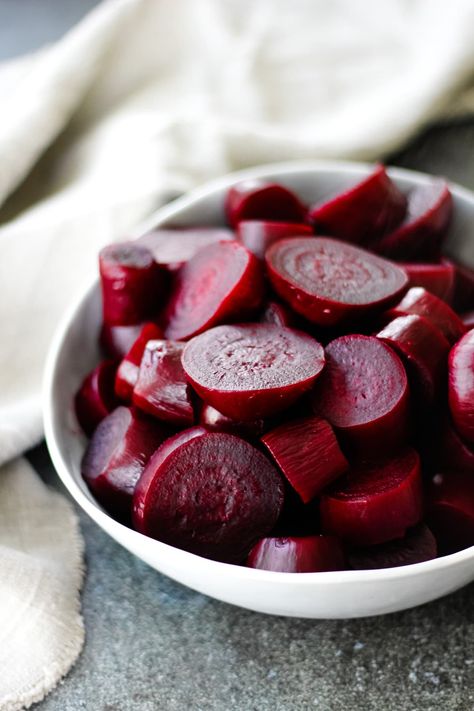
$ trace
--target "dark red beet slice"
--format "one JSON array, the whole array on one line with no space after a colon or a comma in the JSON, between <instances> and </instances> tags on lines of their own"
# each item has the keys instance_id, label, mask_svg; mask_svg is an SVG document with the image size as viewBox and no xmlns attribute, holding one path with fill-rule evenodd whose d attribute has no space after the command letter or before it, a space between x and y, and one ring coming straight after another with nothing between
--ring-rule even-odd
<instances>
[{"instance_id":1,"label":"dark red beet slice","mask_svg":"<svg viewBox=\"0 0 474 711\"><path fill-rule=\"evenodd\" d=\"M315 323L325 326L332 326L352 319L381 311L386 305L394 302L401 295L408 283L408 277L401 268L362 249L337 240L316 237L312 238L295 238L282 240L270 247L266 254L267 270L273 286L278 294L298 313Z\"/></svg>"},{"instance_id":2,"label":"dark red beet slice","mask_svg":"<svg viewBox=\"0 0 474 711\"><path fill-rule=\"evenodd\" d=\"M266 428L266 421L261 419L250 421L236 421L224 415L214 408L209 405L204 404L201 409L199 421L201 425L210 431L223 432L240 436L244 438L259 438Z\"/></svg>"},{"instance_id":3,"label":"dark red beet slice","mask_svg":"<svg viewBox=\"0 0 474 711\"><path fill-rule=\"evenodd\" d=\"M101 421L115 408L118 403L114 393L114 383L116 371L116 364L112 361L103 361L90 373L86 377L82 383L75 397L75 410L78 421L82 429L87 435L91 435L94 430Z\"/></svg>"},{"instance_id":4,"label":"dark red beet slice","mask_svg":"<svg viewBox=\"0 0 474 711\"><path fill-rule=\"evenodd\" d=\"M235 239L235 234L226 228L209 226L205 227L158 229L152 231L139 238L137 242L150 250L156 262L164 267L169 271L175 271L186 262L190 260L202 247L221 241L227 241Z\"/></svg>"},{"instance_id":5,"label":"dark red beet slice","mask_svg":"<svg viewBox=\"0 0 474 711\"><path fill-rule=\"evenodd\" d=\"M201 249L179 272L165 313L166 329L166 337L175 340L184 340L222 322L243 318L257 309L261 304L263 293L263 277L260 264L256 257L238 242L221 242Z\"/></svg>"},{"instance_id":6,"label":"dark red beet slice","mask_svg":"<svg viewBox=\"0 0 474 711\"><path fill-rule=\"evenodd\" d=\"M104 322L115 325L129 325L138 323L154 315L159 309L159 299L166 284L164 277L165 273L154 260L151 252L144 247L132 242L112 244L103 248L99 255L99 264L102 290Z\"/></svg>"},{"instance_id":7,"label":"dark red beet slice","mask_svg":"<svg viewBox=\"0 0 474 711\"><path fill-rule=\"evenodd\" d=\"M254 420L273 415L289 407L304 393L309 391L324 365L324 352L322 346L311 337L301 332L268 324L242 324L216 327L192 339L186 346L182 359L184 369L189 380L196 391L204 401L234 420Z\"/></svg>"},{"instance_id":8,"label":"dark red beet slice","mask_svg":"<svg viewBox=\"0 0 474 711\"><path fill-rule=\"evenodd\" d=\"M205 557L226 562L241 562L258 539L268 534L277 520L283 504L283 483L276 469L264 455L247 442L232 435L220 433L195 432L201 428L193 428L190 435L185 431L163 445L151 459L136 488L133 507L135 528L143 533L164 542Z\"/></svg>"},{"instance_id":9,"label":"dark red beet slice","mask_svg":"<svg viewBox=\"0 0 474 711\"><path fill-rule=\"evenodd\" d=\"M244 246L256 256L260 259L264 258L266 250L274 243L283 238L289 238L295 236L313 236L313 229L308 225L304 224L290 223L274 222L262 220L246 220L238 223L237 235Z\"/></svg>"},{"instance_id":10,"label":"dark red beet slice","mask_svg":"<svg viewBox=\"0 0 474 711\"><path fill-rule=\"evenodd\" d=\"M467 442L474 443L474 328L464 335L461 339L450 351L448 365L449 384L448 391L449 405L453 422L458 432Z\"/></svg>"},{"instance_id":11,"label":"dark red beet slice","mask_svg":"<svg viewBox=\"0 0 474 711\"><path fill-rule=\"evenodd\" d=\"M132 397L133 390L138 378L140 363L147 343L151 340L161 339L163 336L161 329L153 323L148 323L143 326L137 339L120 364L116 374L115 385L115 391L117 396L123 400L130 401Z\"/></svg>"},{"instance_id":12,"label":"dark red beet slice","mask_svg":"<svg viewBox=\"0 0 474 711\"><path fill-rule=\"evenodd\" d=\"M101 422L95 431L83 458L82 465L82 475L92 492L105 509L120 519L130 517L133 492L136 484L149 458L166 437L167 433L163 426L129 407L119 406Z\"/></svg>"},{"instance_id":13,"label":"dark red beet slice","mask_svg":"<svg viewBox=\"0 0 474 711\"><path fill-rule=\"evenodd\" d=\"M362 244L368 244L376 238L397 226L404 219L407 203L406 198L388 176L383 166L378 165L370 175L348 190L327 201L315 205L310 208L309 215L317 233L331 235L351 243Z\"/></svg>"},{"instance_id":14,"label":"dark red beet slice","mask_svg":"<svg viewBox=\"0 0 474 711\"><path fill-rule=\"evenodd\" d=\"M453 307L459 312L474 309L474 269L467 266L455 262L451 259L443 258L442 263L446 265L452 265L455 270L455 280L453 302Z\"/></svg>"},{"instance_id":15,"label":"dark red beet slice","mask_svg":"<svg viewBox=\"0 0 474 711\"><path fill-rule=\"evenodd\" d=\"M437 549L436 540L429 528L424 524L420 524L409 530L403 538L368 548L355 549L350 552L348 559L350 567L357 570L372 569L379 569L409 565L431 560L437 557Z\"/></svg>"},{"instance_id":16,"label":"dark red beet slice","mask_svg":"<svg viewBox=\"0 0 474 711\"><path fill-rule=\"evenodd\" d=\"M437 464L442 470L449 471L462 471L474 473L474 448L470 447L460 436L456 431L447 418L440 432L436 436Z\"/></svg>"},{"instance_id":17,"label":"dark red beet slice","mask_svg":"<svg viewBox=\"0 0 474 711\"><path fill-rule=\"evenodd\" d=\"M234 228L243 220L263 220L281 222L290 222L299 223L304 222L306 215L306 208L294 194L284 186L259 180L247 180L236 184L229 189L225 201L225 211L227 220L230 226Z\"/></svg>"},{"instance_id":18,"label":"dark red beet slice","mask_svg":"<svg viewBox=\"0 0 474 711\"><path fill-rule=\"evenodd\" d=\"M455 267L451 264L402 263L400 264L409 276L409 287L422 287L447 303L451 303L454 294L455 274Z\"/></svg>"},{"instance_id":19,"label":"dark red beet slice","mask_svg":"<svg viewBox=\"0 0 474 711\"><path fill-rule=\"evenodd\" d=\"M326 367L313 393L313 409L333 425L349 444L359 449L385 451L400 444L406 439L408 427L409 393L407 376L401 360L390 348L375 337L360 335L346 335L332 341L325 349Z\"/></svg>"},{"instance_id":20,"label":"dark red beet slice","mask_svg":"<svg viewBox=\"0 0 474 711\"><path fill-rule=\"evenodd\" d=\"M422 486L419 456L414 449L406 449L397 455L384 461L358 464L321 498L321 526L323 531L341 537L352 545L361 546L378 544L404 536L407 529L417 524L422 516Z\"/></svg>"},{"instance_id":21,"label":"dark red beet slice","mask_svg":"<svg viewBox=\"0 0 474 711\"><path fill-rule=\"evenodd\" d=\"M269 301L266 305L263 313L260 319L260 323L267 323L282 327L291 327L295 326L295 316L288 307L275 301Z\"/></svg>"},{"instance_id":22,"label":"dark red beet slice","mask_svg":"<svg viewBox=\"0 0 474 711\"><path fill-rule=\"evenodd\" d=\"M436 538L440 554L445 555L474 545L474 484L473 471L469 472L459 472L439 473L434 476L427 493L427 521Z\"/></svg>"},{"instance_id":23,"label":"dark red beet slice","mask_svg":"<svg viewBox=\"0 0 474 711\"><path fill-rule=\"evenodd\" d=\"M298 573L318 572L342 570L346 568L343 550L337 538L332 536L314 535L315 536L293 537L265 538L259 541L252 549L247 560L248 567L277 572Z\"/></svg>"},{"instance_id":24,"label":"dark red beet slice","mask_svg":"<svg viewBox=\"0 0 474 711\"><path fill-rule=\"evenodd\" d=\"M322 489L341 475L348 467L348 463L341 451L338 442L330 424L324 419L313 416L285 423L265 434L261 439L289 482L299 495L305 504L316 496Z\"/></svg>"},{"instance_id":25,"label":"dark red beet slice","mask_svg":"<svg viewBox=\"0 0 474 711\"><path fill-rule=\"evenodd\" d=\"M105 323L102 326L99 339L102 350L108 357L121 360L129 351L138 337L144 325L151 322L147 322L124 326L116 326Z\"/></svg>"},{"instance_id":26,"label":"dark red beet slice","mask_svg":"<svg viewBox=\"0 0 474 711\"><path fill-rule=\"evenodd\" d=\"M466 329L462 321L449 305L420 286L410 289L396 306L389 311L390 316L394 317L412 314L423 316L431 322L445 337L451 344L456 342L465 333Z\"/></svg>"},{"instance_id":27,"label":"dark red beet slice","mask_svg":"<svg viewBox=\"0 0 474 711\"><path fill-rule=\"evenodd\" d=\"M468 330L474 328L474 310L461 314L461 319Z\"/></svg>"},{"instance_id":28,"label":"dark red beet slice","mask_svg":"<svg viewBox=\"0 0 474 711\"><path fill-rule=\"evenodd\" d=\"M182 343L164 340L152 340L146 344L140 366L137 380L133 392L133 401L136 406L157 418L178 426L190 426L194 420L194 413L191 398L191 394L181 362L181 358L184 347Z\"/></svg>"},{"instance_id":29,"label":"dark red beet slice","mask_svg":"<svg viewBox=\"0 0 474 711\"><path fill-rule=\"evenodd\" d=\"M388 257L401 260L426 259L438 256L440 247L448 228L452 213L452 198L447 184L442 180L436 180L430 184L417 187L412 190L408 197L408 205L407 214L402 224L390 234L387 235L374 245L375 251Z\"/></svg>"},{"instance_id":30,"label":"dark red beet slice","mask_svg":"<svg viewBox=\"0 0 474 711\"><path fill-rule=\"evenodd\" d=\"M446 361L449 350L449 343L440 331L432 323L422 316L413 314L396 318L377 334L378 337L394 348L401 357L406 367L412 389L425 404L432 404L440 391L445 378Z\"/></svg>"}]
</instances>

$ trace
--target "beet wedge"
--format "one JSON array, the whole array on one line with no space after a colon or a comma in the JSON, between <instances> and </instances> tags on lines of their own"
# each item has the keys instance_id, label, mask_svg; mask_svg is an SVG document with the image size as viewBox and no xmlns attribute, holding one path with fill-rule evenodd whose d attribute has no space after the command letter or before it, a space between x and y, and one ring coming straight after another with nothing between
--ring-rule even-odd
<instances>
[{"instance_id":1,"label":"beet wedge","mask_svg":"<svg viewBox=\"0 0 474 711\"><path fill-rule=\"evenodd\" d=\"M187 378L200 397L208 404L234 420L253 420L268 417L289 407L302 395L310 390L324 366L324 352L322 346L311 337L301 332L268 324L241 324L230 326L220 326L209 330L191 340L184 349L182 361Z\"/></svg>"},{"instance_id":2,"label":"beet wedge","mask_svg":"<svg viewBox=\"0 0 474 711\"><path fill-rule=\"evenodd\" d=\"M192 428L165 442L150 460L136 488L133 507L135 528L142 533L174 546L211 559L236 563L242 562L258 539L268 534L276 523L283 504L283 483L276 469L264 455L246 441L229 434L207 432L201 428Z\"/></svg>"},{"instance_id":3,"label":"beet wedge","mask_svg":"<svg viewBox=\"0 0 474 711\"><path fill-rule=\"evenodd\" d=\"M342 570L346 567L342 548L337 538L330 536L314 535L301 537L285 537L265 538L259 541L252 549L247 559L247 567L277 572L294 573L320 572Z\"/></svg>"},{"instance_id":4,"label":"beet wedge","mask_svg":"<svg viewBox=\"0 0 474 711\"><path fill-rule=\"evenodd\" d=\"M225 211L228 224L235 229L242 220L261 220L290 223L301 223L305 221L306 213L306 208L294 194L284 186L259 180L248 180L237 183L228 190L225 203Z\"/></svg>"},{"instance_id":5,"label":"beet wedge","mask_svg":"<svg viewBox=\"0 0 474 711\"><path fill-rule=\"evenodd\" d=\"M405 262L400 264L408 275L410 287L422 287L432 294L449 304L453 301L456 273L454 265L446 263L411 263Z\"/></svg>"},{"instance_id":6,"label":"beet wedge","mask_svg":"<svg viewBox=\"0 0 474 711\"><path fill-rule=\"evenodd\" d=\"M427 493L427 521L436 538L440 555L449 554L474 545L474 488L473 471L470 472L459 472L439 473L434 476Z\"/></svg>"},{"instance_id":7,"label":"beet wedge","mask_svg":"<svg viewBox=\"0 0 474 711\"><path fill-rule=\"evenodd\" d=\"M317 237L313 238L296 238L281 240L267 250L266 257L267 272L275 291L295 311L314 323L324 326L333 326L379 312L399 298L408 284L408 277L400 267L357 247L334 239Z\"/></svg>"},{"instance_id":8,"label":"beet wedge","mask_svg":"<svg viewBox=\"0 0 474 711\"><path fill-rule=\"evenodd\" d=\"M137 239L137 243L149 249L156 262L172 273L176 271L191 258L202 248L221 241L230 241L235 239L235 235L230 229L209 226L203 227L157 229L149 232Z\"/></svg>"},{"instance_id":9,"label":"beet wedge","mask_svg":"<svg viewBox=\"0 0 474 711\"><path fill-rule=\"evenodd\" d=\"M118 403L114 391L114 383L117 366L113 361L102 361L92 372L88 374L82 383L75 397L75 410L77 419L84 433L90 436L99 423L115 408Z\"/></svg>"},{"instance_id":10,"label":"beet wedge","mask_svg":"<svg viewBox=\"0 0 474 711\"><path fill-rule=\"evenodd\" d=\"M118 368L115 380L115 393L121 399L129 402L132 398L133 389L137 381L141 359L148 341L162 338L163 334L160 328L155 324L150 322L145 324L141 330L139 336L121 362Z\"/></svg>"},{"instance_id":11,"label":"beet wedge","mask_svg":"<svg viewBox=\"0 0 474 711\"><path fill-rule=\"evenodd\" d=\"M272 244L281 239L297 236L313 236L313 229L308 225L304 224L290 223L274 222L262 220L246 220L239 223L237 229L237 235L242 244L258 258L263 259L267 250Z\"/></svg>"},{"instance_id":12,"label":"beet wedge","mask_svg":"<svg viewBox=\"0 0 474 711\"><path fill-rule=\"evenodd\" d=\"M448 365L448 392L449 406L453 422L460 435L469 443L474 444L474 328L466 333L450 351Z\"/></svg>"},{"instance_id":13,"label":"beet wedge","mask_svg":"<svg viewBox=\"0 0 474 711\"><path fill-rule=\"evenodd\" d=\"M404 537L390 542L367 548L353 549L348 556L349 567L358 570L381 569L409 565L431 560L437 557L437 550L436 539L428 527L423 523L407 531Z\"/></svg>"},{"instance_id":14,"label":"beet wedge","mask_svg":"<svg viewBox=\"0 0 474 711\"><path fill-rule=\"evenodd\" d=\"M423 316L431 322L434 326L438 328L448 341L452 344L459 340L465 332L466 329L462 321L449 305L420 286L408 290L400 302L389 311L389 315L394 318L405 315L412 314Z\"/></svg>"}]
</instances>

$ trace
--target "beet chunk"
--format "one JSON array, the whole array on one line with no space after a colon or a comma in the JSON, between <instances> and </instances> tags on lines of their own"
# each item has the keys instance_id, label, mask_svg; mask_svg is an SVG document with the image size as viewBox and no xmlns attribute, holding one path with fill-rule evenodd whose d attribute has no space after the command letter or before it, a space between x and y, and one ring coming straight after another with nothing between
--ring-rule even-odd
<instances>
[{"instance_id":1,"label":"beet chunk","mask_svg":"<svg viewBox=\"0 0 474 711\"><path fill-rule=\"evenodd\" d=\"M409 530L403 538L368 548L353 549L348 557L350 567L357 570L379 569L409 565L431 560L437 557L437 549L436 540L429 528L424 524L420 524Z\"/></svg>"},{"instance_id":2,"label":"beet chunk","mask_svg":"<svg viewBox=\"0 0 474 711\"><path fill-rule=\"evenodd\" d=\"M94 495L102 506L115 517L122 520L130 517L133 491L148 459L167 436L167 431L157 422L128 407L119 406L100 423L93 435L82 461L82 475Z\"/></svg>"},{"instance_id":3,"label":"beet chunk","mask_svg":"<svg viewBox=\"0 0 474 711\"><path fill-rule=\"evenodd\" d=\"M449 383L448 390L449 406L454 424L459 433L467 442L474 443L474 328L466 333L452 349L449 354L448 369Z\"/></svg>"},{"instance_id":4,"label":"beet chunk","mask_svg":"<svg viewBox=\"0 0 474 711\"><path fill-rule=\"evenodd\" d=\"M374 245L375 251L388 257L400 260L427 259L438 256L440 247L444 238L452 216L452 198L447 184L442 180L436 180L429 184L416 187L409 193L407 214L403 223L394 231L384 237Z\"/></svg>"},{"instance_id":5,"label":"beet chunk","mask_svg":"<svg viewBox=\"0 0 474 711\"><path fill-rule=\"evenodd\" d=\"M266 253L266 262L269 278L278 295L297 312L313 322L323 326L332 326L352 319L381 311L388 304L395 302L408 284L408 277L401 268L362 249L334 239L315 237L284 239L274 244Z\"/></svg>"},{"instance_id":6,"label":"beet chunk","mask_svg":"<svg viewBox=\"0 0 474 711\"><path fill-rule=\"evenodd\" d=\"M138 337L143 327L147 322L125 326L116 326L106 323L102 324L99 340L101 348L107 357L120 360L124 358L131 348Z\"/></svg>"},{"instance_id":7,"label":"beet chunk","mask_svg":"<svg viewBox=\"0 0 474 711\"><path fill-rule=\"evenodd\" d=\"M334 340L325 347L326 367L313 392L312 400L313 410L329 421L353 448L387 452L389 448L400 445L407 438L409 403L409 393L407 376L401 360L389 347L373 337L361 335L347 335Z\"/></svg>"},{"instance_id":8,"label":"beet chunk","mask_svg":"<svg viewBox=\"0 0 474 711\"><path fill-rule=\"evenodd\" d=\"M419 456L414 449L406 449L394 457L380 461L360 464L354 467L321 498L321 525L323 532L333 534L342 538L352 545L361 546L378 544L404 536L407 529L417 524L422 516L422 486Z\"/></svg>"},{"instance_id":9,"label":"beet chunk","mask_svg":"<svg viewBox=\"0 0 474 711\"><path fill-rule=\"evenodd\" d=\"M252 545L271 530L277 520L283 504L283 483L276 469L266 457L246 441L229 434L207 432L200 427L181 433L163 445L150 460L136 488L133 507L135 527L141 532L166 543L202 556L220 561L238 563L245 559Z\"/></svg>"},{"instance_id":10,"label":"beet chunk","mask_svg":"<svg viewBox=\"0 0 474 711\"><path fill-rule=\"evenodd\" d=\"M265 434L261 439L289 482L299 495L305 504L312 499L326 486L337 478L348 468L348 464L340 449L334 433L329 423L321 418L313 416L285 423Z\"/></svg>"},{"instance_id":11,"label":"beet chunk","mask_svg":"<svg viewBox=\"0 0 474 711\"><path fill-rule=\"evenodd\" d=\"M273 222L262 220L246 220L238 223L237 235L243 245L258 258L263 259L266 251L272 244L281 239L296 236L313 236L313 230L309 225L303 224L291 223Z\"/></svg>"},{"instance_id":12,"label":"beet chunk","mask_svg":"<svg viewBox=\"0 0 474 711\"><path fill-rule=\"evenodd\" d=\"M431 293L449 304L453 300L455 281L455 270L454 265L446 263L435 264L419 263L402 263L401 265L406 272L409 278L409 287L422 287Z\"/></svg>"},{"instance_id":13,"label":"beet chunk","mask_svg":"<svg viewBox=\"0 0 474 711\"><path fill-rule=\"evenodd\" d=\"M195 418L191 399L191 394L181 362L181 357L184 347L182 343L164 340L152 340L146 344L140 366L137 380L133 392L133 401L136 406L157 418L178 426L190 426Z\"/></svg>"},{"instance_id":14,"label":"beet chunk","mask_svg":"<svg viewBox=\"0 0 474 711\"><path fill-rule=\"evenodd\" d=\"M214 408L209 405L204 404L201 409L199 421L201 425L210 431L223 432L240 436L244 438L259 438L266 428L267 424L265 420L261 419L246 421L236 421L224 415Z\"/></svg>"},{"instance_id":15,"label":"beet chunk","mask_svg":"<svg viewBox=\"0 0 474 711\"><path fill-rule=\"evenodd\" d=\"M455 552L474 545L474 484L473 471L469 472L460 472L438 473L433 478L427 494L427 521L436 538L440 554L443 555Z\"/></svg>"},{"instance_id":16,"label":"beet chunk","mask_svg":"<svg viewBox=\"0 0 474 711\"><path fill-rule=\"evenodd\" d=\"M257 309L261 305L263 294L263 277L260 264L256 257L238 242L220 242L201 249L178 273L164 317L167 325L165 331L166 337L175 340L185 340L220 323L243 318Z\"/></svg>"},{"instance_id":17,"label":"beet chunk","mask_svg":"<svg viewBox=\"0 0 474 711\"><path fill-rule=\"evenodd\" d=\"M209 330L193 339L186 345L182 358L183 367L192 386L204 401L234 420L253 420L271 416L289 407L304 393L309 391L324 365L324 352L322 346L311 337L301 332L268 324L241 324L230 326L220 326Z\"/></svg>"},{"instance_id":18,"label":"beet chunk","mask_svg":"<svg viewBox=\"0 0 474 711\"><path fill-rule=\"evenodd\" d=\"M139 336L123 359L118 368L115 380L115 390L117 397L129 402L132 398L133 389L137 381L138 377L140 363L147 343L151 340L161 339L163 336L161 329L153 323L146 323L141 330Z\"/></svg>"},{"instance_id":19,"label":"beet chunk","mask_svg":"<svg viewBox=\"0 0 474 711\"><path fill-rule=\"evenodd\" d=\"M86 434L90 436L97 426L115 407L118 404L114 392L114 382L116 371L116 364L112 361L103 361L90 373L86 377L82 383L75 397L75 410L78 421L81 427Z\"/></svg>"},{"instance_id":20,"label":"beet chunk","mask_svg":"<svg viewBox=\"0 0 474 711\"><path fill-rule=\"evenodd\" d=\"M374 239L392 229L401 222L405 215L407 200L388 176L383 165L378 165L371 174L351 188L327 201L317 204L310 208L309 215L317 233L330 235L352 243L361 244L370 244Z\"/></svg>"},{"instance_id":21,"label":"beet chunk","mask_svg":"<svg viewBox=\"0 0 474 711\"><path fill-rule=\"evenodd\" d=\"M415 314L423 316L436 326L451 344L459 340L466 330L462 321L456 313L443 301L421 287L410 288L403 298L389 313L393 317L401 316L409 314Z\"/></svg>"},{"instance_id":22,"label":"beet chunk","mask_svg":"<svg viewBox=\"0 0 474 711\"><path fill-rule=\"evenodd\" d=\"M149 249L157 263L173 273L193 257L202 247L222 241L229 241L235 239L234 233L226 228L209 226L203 227L156 229L140 237L136 242Z\"/></svg>"},{"instance_id":23,"label":"beet chunk","mask_svg":"<svg viewBox=\"0 0 474 711\"><path fill-rule=\"evenodd\" d=\"M299 223L304 222L306 215L306 208L290 190L281 185L260 180L246 180L236 184L229 189L226 197L225 206L226 217L230 226L234 228L243 220L261 220L291 223Z\"/></svg>"},{"instance_id":24,"label":"beet chunk","mask_svg":"<svg viewBox=\"0 0 474 711\"><path fill-rule=\"evenodd\" d=\"M252 549L247 560L247 567L278 572L297 573L318 572L342 570L346 567L342 548L337 538L331 536L315 535L314 536L277 538L265 538L259 541Z\"/></svg>"}]
</instances>

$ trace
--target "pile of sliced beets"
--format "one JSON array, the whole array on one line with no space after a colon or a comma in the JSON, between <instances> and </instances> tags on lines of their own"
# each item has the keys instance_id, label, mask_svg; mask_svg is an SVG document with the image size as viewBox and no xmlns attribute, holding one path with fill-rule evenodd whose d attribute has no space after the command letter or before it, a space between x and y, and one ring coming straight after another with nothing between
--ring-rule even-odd
<instances>
[{"instance_id":1,"label":"pile of sliced beets","mask_svg":"<svg viewBox=\"0 0 474 711\"><path fill-rule=\"evenodd\" d=\"M382 568L421 562L474 545L474 271L443 256L442 247L452 214L452 198L445 181L436 179L403 195L381 165L366 178L343 193L308 208L285 186L261 181L241 182L228 191L225 204L228 228L205 227L157 229L138 240L104 247L99 258L103 305L101 345L106 357L85 379L75 399L77 419L90 440L82 462L82 475L99 503L118 520L155 539L210 559L274 571L297 572Z\"/></svg>"}]
</instances>

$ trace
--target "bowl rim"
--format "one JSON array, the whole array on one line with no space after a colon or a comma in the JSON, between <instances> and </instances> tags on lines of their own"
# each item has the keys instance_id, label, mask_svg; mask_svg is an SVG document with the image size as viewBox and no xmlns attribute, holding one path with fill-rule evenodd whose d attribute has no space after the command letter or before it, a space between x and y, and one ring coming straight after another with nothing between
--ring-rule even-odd
<instances>
[{"instance_id":1,"label":"bowl rim","mask_svg":"<svg viewBox=\"0 0 474 711\"><path fill-rule=\"evenodd\" d=\"M261 581L279 585L295 584L300 586L329 585L351 583L375 583L393 579L404 579L430 572L443 572L474 559L474 546L448 555L419 563L395 567L364 570L350 570L298 573L268 571L211 560L158 541L136 531L118 522L110 516L81 490L62 455L54 426L54 386L57 363L67 334L73 323L78 312L90 296L98 281L98 275L88 280L68 307L57 325L47 356L44 370L42 394L45 439L55 470L72 497L102 529L117 531L116 540L122 541L124 537L130 538L148 548L153 548L174 557L177 566L181 559L188 567L199 568L205 574L207 568L210 575L223 574L237 578L241 582ZM317 173L334 172L363 176L374 167L373 163L350 161L312 160L293 161L267 164L227 174L190 191L156 210L128 234L131 240L154 228L162 226L165 230L168 220L202 199L237 182L279 175L283 179L287 176ZM387 173L395 179L406 179L413 184L422 185L430 182L434 176L422 172L387 166ZM474 192L447 180L453 195L474 205Z\"/></svg>"}]
</instances>

